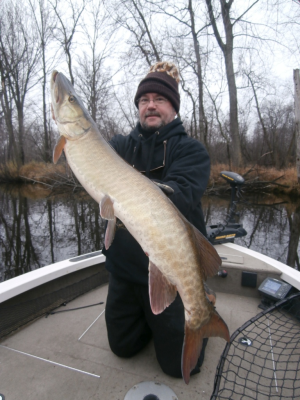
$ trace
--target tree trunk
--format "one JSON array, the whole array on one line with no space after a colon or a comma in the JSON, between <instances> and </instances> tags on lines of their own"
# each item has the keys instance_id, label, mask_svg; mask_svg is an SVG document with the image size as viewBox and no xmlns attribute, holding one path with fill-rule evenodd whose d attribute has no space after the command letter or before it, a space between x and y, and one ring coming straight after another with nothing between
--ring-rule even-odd
<instances>
[{"instance_id":1,"label":"tree trunk","mask_svg":"<svg viewBox=\"0 0 300 400\"><path fill-rule=\"evenodd\" d=\"M231 22L230 15L230 8L232 3L229 5L225 0L221 0L222 18L226 36L226 45L222 48L224 55L229 94L230 112L230 126L231 134L233 145L232 160L234 167L240 167L242 164L242 155L240 137L239 133L238 114L238 107L237 92L234 69L233 60L233 26Z\"/></svg>"},{"instance_id":2,"label":"tree trunk","mask_svg":"<svg viewBox=\"0 0 300 400\"><path fill-rule=\"evenodd\" d=\"M300 207L297 207L293 215L294 216L289 217L290 231L290 238L288 248L287 265L288 265L293 268L295 268L298 255L297 250L298 252L298 248L300 233Z\"/></svg>"},{"instance_id":3,"label":"tree trunk","mask_svg":"<svg viewBox=\"0 0 300 400\"><path fill-rule=\"evenodd\" d=\"M236 86L233 59L233 25L231 22L230 11L233 1L226 2L225 0L220 0L223 24L226 37L226 43L224 43L219 32L212 7L212 0L206 0L209 16L217 42L223 53L225 61L226 74L228 86L230 110L229 117L230 115L230 131L232 142L232 155L231 155L233 166L234 168L242 166L242 157L241 144L239 132L238 113L237 90Z\"/></svg>"},{"instance_id":4,"label":"tree trunk","mask_svg":"<svg viewBox=\"0 0 300 400\"><path fill-rule=\"evenodd\" d=\"M12 118L12 106L8 98L7 90L4 77L1 69L1 82L2 86L1 97L1 105L4 115L5 122L8 134L9 141L7 159L14 158L18 167L21 165L21 161L18 156L19 154L17 144L15 139Z\"/></svg>"},{"instance_id":5,"label":"tree trunk","mask_svg":"<svg viewBox=\"0 0 300 400\"><path fill-rule=\"evenodd\" d=\"M226 73L227 77L229 94L230 112L230 131L233 145L231 158L233 163L234 167L240 167L242 164L242 155L240 137L239 133L238 112L237 90L236 85L234 71L232 56L232 51L226 50L225 59Z\"/></svg>"},{"instance_id":6,"label":"tree trunk","mask_svg":"<svg viewBox=\"0 0 300 400\"><path fill-rule=\"evenodd\" d=\"M297 176L298 184L300 184L300 78L299 69L295 69L297 70L294 70L294 76L295 98L295 121L296 151L296 160Z\"/></svg>"},{"instance_id":7,"label":"tree trunk","mask_svg":"<svg viewBox=\"0 0 300 400\"><path fill-rule=\"evenodd\" d=\"M195 27L194 14L192 3L192 0L189 0L188 9L190 14L191 26L191 33L192 33L194 49L196 58L197 68L198 93L199 99L199 109L198 107L199 120L200 140L206 147L208 149L207 137L208 127L207 120L205 114L203 102L203 87L202 70L200 54L200 47Z\"/></svg>"},{"instance_id":8,"label":"tree trunk","mask_svg":"<svg viewBox=\"0 0 300 400\"><path fill-rule=\"evenodd\" d=\"M18 134L19 148L21 164L24 165L25 161L24 144L24 107L23 103L19 103L17 104L18 122L19 125Z\"/></svg>"},{"instance_id":9,"label":"tree trunk","mask_svg":"<svg viewBox=\"0 0 300 400\"><path fill-rule=\"evenodd\" d=\"M45 49L45 45L46 44L42 43L42 48L43 70L43 81L42 85L43 105L43 117L44 139L44 155L43 155L45 162L51 162L51 155L49 137L48 128L47 113L46 96L47 74L46 70Z\"/></svg>"},{"instance_id":10,"label":"tree trunk","mask_svg":"<svg viewBox=\"0 0 300 400\"><path fill-rule=\"evenodd\" d=\"M265 140L272 160L272 164L275 165L274 153L268 137L268 133L262 116L260 108L256 91L253 81L250 75L251 74L246 74L249 80L253 91L256 107L260 123L262 128L264 139Z\"/></svg>"}]
</instances>

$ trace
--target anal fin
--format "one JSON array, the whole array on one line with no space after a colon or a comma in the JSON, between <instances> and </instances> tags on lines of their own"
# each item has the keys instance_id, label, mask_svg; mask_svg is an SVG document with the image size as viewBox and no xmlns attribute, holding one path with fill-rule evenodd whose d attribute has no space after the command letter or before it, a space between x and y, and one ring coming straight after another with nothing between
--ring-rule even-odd
<instances>
[{"instance_id":1,"label":"anal fin","mask_svg":"<svg viewBox=\"0 0 300 400\"><path fill-rule=\"evenodd\" d=\"M100 214L102 218L109 220L114 220L115 218L114 212L113 203L112 199L107 195L105 195L102 199L100 203Z\"/></svg>"},{"instance_id":2,"label":"anal fin","mask_svg":"<svg viewBox=\"0 0 300 400\"><path fill-rule=\"evenodd\" d=\"M156 266L156 265L149 260L149 289L150 303L152 311L155 315L159 314L175 300L177 294L177 290L176 286L172 285L168 280Z\"/></svg>"}]
</instances>

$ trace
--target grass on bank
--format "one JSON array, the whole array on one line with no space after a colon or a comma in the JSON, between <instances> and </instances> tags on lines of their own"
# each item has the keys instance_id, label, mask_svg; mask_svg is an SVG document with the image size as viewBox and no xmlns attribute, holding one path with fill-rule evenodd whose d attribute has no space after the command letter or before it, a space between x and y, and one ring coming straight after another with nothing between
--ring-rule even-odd
<instances>
[{"instance_id":1,"label":"grass on bank","mask_svg":"<svg viewBox=\"0 0 300 400\"><path fill-rule=\"evenodd\" d=\"M19 168L15 163L11 162L4 164L0 165L0 183L40 183L46 185L50 187L54 187L59 185L70 184L76 185L76 182L73 182L74 178L70 171L70 168L65 164L60 164L56 165L51 163L45 163L33 161L24 165Z\"/></svg>"},{"instance_id":2,"label":"grass on bank","mask_svg":"<svg viewBox=\"0 0 300 400\"><path fill-rule=\"evenodd\" d=\"M280 184L288 186L292 186L297 185L297 172L295 167L291 167L283 170L278 170L274 168L270 168L264 167L257 166L253 167L246 167L234 169L232 170L244 177L245 181L251 181L256 179L261 181L270 182L276 182ZM224 183L224 179L220 175L220 171L230 171L229 166L224 164L217 164L211 166L210 185L216 184L220 184Z\"/></svg>"},{"instance_id":3,"label":"grass on bank","mask_svg":"<svg viewBox=\"0 0 300 400\"><path fill-rule=\"evenodd\" d=\"M79 186L70 169L66 163L62 163L58 164L37 162L33 161L19 168L12 162L0 165L0 183L40 183L53 189L63 186L68 186L75 188ZM265 191L289 194L300 195L300 185L297 184L297 172L295 167L291 167L284 170L277 170L274 168L256 166L252 167L244 167L233 170L243 176L246 182L247 188L251 191L259 190L263 187ZM226 171L230 170L229 166L225 164L216 164L211 166L211 173L207 191L211 192L216 188L228 187L228 185L220 175L220 171Z\"/></svg>"},{"instance_id":4,"label":"grass on bank","mask_svg":"<svg viewBox=\"0 0 300 400\"><path fill-rule=\"evenodd\" d=\"M295 166L280 170L273 168L262 167L257 165L253 167L246 167L234 169L234 171L244 177L245 181L245 190L254 191L263 189L266 192L281 193L300 196L300 186L297 182L297 171ZM213 188L228 187L228 183L220 176L220 171L230 171L229 166L224 164L215 164L217 165L212 165L211 170L210 178L208 186L208 191L213 190Z\"/></svg>"}]
</instances>

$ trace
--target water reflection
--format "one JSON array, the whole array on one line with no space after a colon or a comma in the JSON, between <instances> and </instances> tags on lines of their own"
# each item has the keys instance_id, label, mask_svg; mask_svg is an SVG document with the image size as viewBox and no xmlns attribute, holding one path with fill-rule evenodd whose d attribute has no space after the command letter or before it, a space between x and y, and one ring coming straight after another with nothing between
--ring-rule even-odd
<instances>
[{"instance_id":1,"label":"water reflection","mask_svg":"<svg viewBox=\"0 0 300 400\"><path fill-rule=\"evenodd\" d=\"M51 196L39 187L36 191L28 190L24 187L20 188L0 187L0 194L1 207L0 216L0 280L2 281L46 265L81 254L102 249L104 230L104 225L99 216L99 206L85 194L72 194L56 196Z\"/></svg>"},{"instance_id":2,"label":"water reflection","mask_svg":"<svg viewBox=\"0 0 300 400\"><path fill-rule=\"evenodd\" d=\"M6 280L42 266L85 253L102 249L104 238L104 224L99 215L99 206L86 194L76 194L72 193L53 196L43 187L28 185L21 187L0 186L0 199L1 203L0 218L0 281ZM236 243L270 256L291 266L299 266L300 203L285 202L270 196L262 198L247 198L247 203L238 204L240 219L248 233L245 237L237 239ZM207 224L215 224L225 221L229 208L230 199L213 196L203 198L203 208Z\"/></svg>"},{"instance_id":3,"label":"water reflection","mask_svg":"<svg viewBox=\"0 0 300 400\"><path fill-rule=\"evenodd\" d=\"M239 221L242 223L248 234L244 237L236 239L235 243L254 250L299 269L299 258L298 253L300 249L299 243L300 225L300 202L293 203L287 198L283 199L268 195L257 197L247 197L247 200L238 204L237 210L239 214ZM203 205L206 215L206 221L208 225L215 224L219 222L223 222L229 211L229 199L210 197L203 198Z\"/></svg>"}]
</instances>

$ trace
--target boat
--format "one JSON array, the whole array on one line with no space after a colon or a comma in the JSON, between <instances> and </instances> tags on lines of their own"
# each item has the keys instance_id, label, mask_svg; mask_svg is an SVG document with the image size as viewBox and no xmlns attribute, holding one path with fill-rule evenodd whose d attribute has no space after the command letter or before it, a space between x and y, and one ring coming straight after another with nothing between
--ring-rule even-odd
<instances>
[{"instance_id":1,"label":"boat","mask_svg":"<svg viewBox=\"0 0 300 400\"><path fill-rule=\"evenodd\" d=\"M29 399L34 400L49 399L78 400L86 399L119 400L144 399L148 400L227 399L300 399L300 296L300 272L278 261L233 243L222 243L215 246L222 260L222 269L218 275L208 280L208 284L217 294L216 308L228 325L231 335L231 342L227 344L221 338L209 338L202 367L200 373L191 377L189 385L178 379L165 375L158 366L152 342L134 358L124 359L118 358L110 350L107 338L104 314L108 283L108 274L105 269L105 256L99 251L55 263L3 282L0 286L0 400L10 400Z\"/></svg>"}]
</instances>

